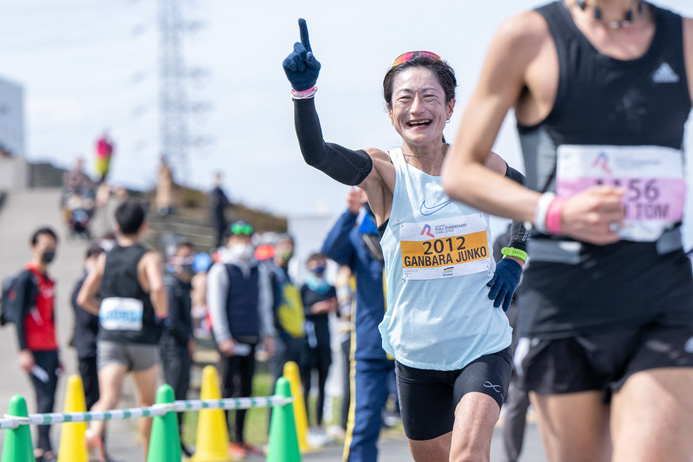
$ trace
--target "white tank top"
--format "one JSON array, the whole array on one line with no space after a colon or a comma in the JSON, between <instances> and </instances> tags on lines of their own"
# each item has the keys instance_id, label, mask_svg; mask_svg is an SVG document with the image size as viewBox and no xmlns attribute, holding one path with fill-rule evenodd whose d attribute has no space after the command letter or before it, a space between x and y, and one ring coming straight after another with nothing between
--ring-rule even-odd
<instances>
[{"instance_id":1,"label":"white tank top","mask_svg":"<svg viewBox=\"0 0 693 462\"><path fill-rule=\"evenodd\" d=\"M397 173L390 218L381 241L385 261L387 284L387 311L379 329L382 335L384 350L402 364L418 369L447 370L461 369L477 358L503 350L511 344L511 329L502 308L495 308L488 297L489 289L486 285L495 272L488 215L465 205L450 200L443 190L439 177L429 175L407 164L400 148L389 153Z\"/></svg>"}]
</instances>

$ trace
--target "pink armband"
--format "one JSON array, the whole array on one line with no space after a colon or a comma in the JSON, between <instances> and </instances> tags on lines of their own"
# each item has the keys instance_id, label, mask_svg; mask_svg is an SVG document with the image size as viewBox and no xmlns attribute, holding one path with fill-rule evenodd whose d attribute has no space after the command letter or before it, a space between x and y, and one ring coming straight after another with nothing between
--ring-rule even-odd
<instances>
[{"instance_id":1,"label":"pink armband","mask_svg":"<svg viewBox=\"0 0 693 462\"><path fill-rule=\"evenodd\" d=\"M548 207L546 214L546 229L552 234L561 234L561 224L562 212L566 199L561 197L555 197L551 202Z\"/></svg>"}]
</instances>

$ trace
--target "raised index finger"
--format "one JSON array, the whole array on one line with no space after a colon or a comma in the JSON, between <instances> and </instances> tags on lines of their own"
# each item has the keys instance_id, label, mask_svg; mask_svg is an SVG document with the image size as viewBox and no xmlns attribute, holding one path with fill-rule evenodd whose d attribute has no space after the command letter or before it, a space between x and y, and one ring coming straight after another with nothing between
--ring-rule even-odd
<instances>
[{"instance_id":1,"label":"raised index finger","mask_svg":"<svg viewBox=\"0 0 693 462\"><path fill-rule=\"evenodd\" d=\"M304 18L299 18L298 22L300 31L300 38L301 42L308 52L312 51L309 40L309 35L306 22Z\"/></svg>"}]
</instances>

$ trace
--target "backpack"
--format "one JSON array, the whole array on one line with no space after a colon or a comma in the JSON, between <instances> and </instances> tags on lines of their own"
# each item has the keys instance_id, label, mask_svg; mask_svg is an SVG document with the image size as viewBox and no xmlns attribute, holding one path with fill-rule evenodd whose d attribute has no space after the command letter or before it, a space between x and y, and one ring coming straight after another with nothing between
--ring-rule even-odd
<instances>
[{"instance_id":1,"label":"backpack","mask_svg":"<svg viewBox=\"0 0 693 462\"><path fill-rule=\"evenodd\" d=\"M4 326L8 323L14 323L16 324L22 311L22 307L17 305L16 301L17 295L16 287L19 279L25 272L31 270L25 270L17 274L5 278L2 282L2 295L0 299L0 326ZM36 285L33 280L33 278L29 278L31 282L26 289L31 292L26 296L31 297L33 292L36 293Z\"/></svg>"},{"instance_id":2,"label":"backpack","mask_svg":"<svg viewBox=\"0 0 693 462\"><path fill-rule=\"evenodd\" d=\"M301 294L299 289L285 277L281 271L276 268L272 270L272 282L274 287L275 307L275 323L283 330L293 338L302 338L306 335L304 327L305 317Z\"/></svg>"}]
</instances>

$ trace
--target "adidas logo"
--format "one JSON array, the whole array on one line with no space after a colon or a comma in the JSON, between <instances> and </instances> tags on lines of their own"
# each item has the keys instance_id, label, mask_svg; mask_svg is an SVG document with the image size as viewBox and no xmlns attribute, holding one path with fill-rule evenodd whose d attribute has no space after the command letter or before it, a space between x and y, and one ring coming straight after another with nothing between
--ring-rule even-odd
<instances>
[{"instance_id":1,"label":"adidas logo","mask_svg":"<svg viewBox=\"0 0 693 462\"><path fill-rule=\"evenodd\" d=\"M680 81L679 75L675 73L671 66L666 62L663 62L652 75L652 81L656 83L676 83Z\"/></svg>"}]
</instances>

